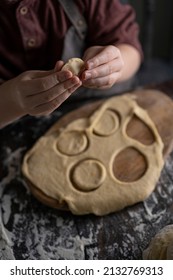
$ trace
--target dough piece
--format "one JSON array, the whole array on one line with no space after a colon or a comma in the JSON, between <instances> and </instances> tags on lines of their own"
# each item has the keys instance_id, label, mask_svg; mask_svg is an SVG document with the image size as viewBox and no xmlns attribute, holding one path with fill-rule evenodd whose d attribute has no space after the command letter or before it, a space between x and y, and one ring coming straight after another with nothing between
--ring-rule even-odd
<instances>
[{"instance_id":1,"label":"dough piece","mask_svg":"<svg viewBox=\"0 0 173 280\"><path fill-rule=\"evenodd\" d=\"M114 112L110 110L106 110L99 120L99 122L95 124L94 131L93 129L94 133L95 133L101 136L107 136L113 134L117 129L119 125L119 119L118 115Z\"/></svg>"},{"instance_id":2,"label":"dough piece","mask_svg":"<svg viewBox=\"0 0 173 280\"><path fill-rule=\"evenodd\" d=\"M148 248L143 252L143 259L148 260L173 260L173 225L168 225L161 229L161 231L159 231L151 241Z\"/></svg>"},{"instance_id":3,"label":"dough piece","mask_svg":"<svg viewBox=\"0 0 173 280\"><path fill-rule=\"evenodd\" d=\"M84 61L82 59L78 58L71 58L71 60L70 58L64 66L63 66L61 70L68 70L70 71L75 75L79 76L80 74L84 69Z\"/></svg>"},{"instance_id":4,"label":"dough piece","mask_svg":"<svg viewBox=\"0 0 173 280\"><path fill-rule=\"evenodd\" d=\"M132 95L125 95L127 96L114 97L107 100L88 118L82 118L71 122L65 127L41 137L31 150L25 155L23 166L23 172L25 176L38 191L42 192L46 196L55 200L59 203L65 202L71 212L78 215L92 213L99 215L103 215L120 210L127 206L131 205L144 200L149 196L154 189L160 175L164 162L162 156L163 144L154 124L145 110L138 106ZM134 182L121 182L115 176L113 170L113 163L119 153L129 147L134 148L145 157L147 164L147 169L140 179ZM154 142L147 146L128 136L126 130L128 124L135 114L140 119L149 127L154 137ZM109 120L109 124L105 120Z\"/></svg>"},{"instance_id":5,"label":"dough piece","mask_svg":"<svg viewBox=\"0 0 173 280\"><path fill-rule=\"evenodd\" d=\"M86 149L88 142L87 138L85 134L79 131L70 131L60 135L60 136L57 143L57 148L62 154L69 155L74 155L78 154L82 152ZM68 145L67 146L67 141L70 144Z\"/></svg>"},{"instance_id":6,"label":"dough piece","mask_svg":"<svg viewBox=\"0 0 173 280\"><path fill-rule=\"evenodd\" d=\"M93 190L97 188L102 184L105 179L106 175L106 171L105 168L99 161L91 159L87 159L83 161L78 163L76 167L75 165L72 175L72 180L76 185L76 187L83 191L89 191ZM92 177L91 175L92 173Z\"/></svg>"}]
</instances>

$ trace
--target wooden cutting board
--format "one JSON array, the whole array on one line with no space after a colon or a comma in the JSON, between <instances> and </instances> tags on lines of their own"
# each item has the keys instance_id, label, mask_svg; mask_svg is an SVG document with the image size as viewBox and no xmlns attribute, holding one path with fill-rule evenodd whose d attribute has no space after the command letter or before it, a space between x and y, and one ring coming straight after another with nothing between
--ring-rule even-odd
<instances>
[{"instance_id":1,"label":"wooden cutting board","mask_svg":"<svg viewBox=\"0 0 173 280\"><path fill-rule=\"evenodd\" d=\"M155 124L159 133L164 144L163 156L165 160L173 148L173 101L167 96L162 92L155 90L138 90L131 93L136 96L136 100L139 106L147 110L148 114ZM130 148L121 153L118 155L114 164L114 173L117 178L122 181L126 182L131 181L135 181L140 178L144 173L147 167L144 157L135 150ZM105 100L101 100L96 102L92 102L77 109L65 115L54 124L49 130L46 134L49 134L60 129L61 128L66 126L70 122L79 118L89 117ZM136 139L146 145L150 145L154 141L154 137L148 127L140 120L135 116L130 122L127 128L127 134L131 137ZM59 208L66 208L66 205L57 205L57 201L53 201L53 200L46 197L37 189L31 186L31 190L35 196L45 203L53 207Z\"/></svg>"}]
</instances>

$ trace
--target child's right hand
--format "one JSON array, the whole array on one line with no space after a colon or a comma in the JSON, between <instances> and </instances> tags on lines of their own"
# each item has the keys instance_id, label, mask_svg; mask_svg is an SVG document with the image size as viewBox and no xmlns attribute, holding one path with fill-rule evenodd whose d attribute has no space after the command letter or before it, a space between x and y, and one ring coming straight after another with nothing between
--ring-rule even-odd
<instances>
[{"instance_id":1,"label":"child's right hand","mask_svg":"<svg viewBox=\"0 0 173 280\"><path fill-rule=\"evenodd\" d=\"M63 103L81 84L81 83L78 77L72 75L71 71L60 71L61 67L59 67L59 71L31 71L25 72L17 77L11 81L11 88L13 92L13 98L23 112L32 115L42 115L49 114L59 107Z\"/></svg>"},{"instance_id":2,"label":"child's right hand","mask_svg":"<svg viewBox=\"0 0 173 280\"><path fill-rule=\"evenodd\" d=\"M59 107L77 88L81 86L81 82L78 77L73 75L70 71L60 71L64 62L60 61L56 63L56 70L48 71L28 71L21 74L15 78L10 80L6 82L0 86L0 97L1 101L0 110L0 127L4 123L10 122L14 120L19 117L23 116L27 114L34 116L45 115L49 114Z\"/></svg>"}]
</instances>

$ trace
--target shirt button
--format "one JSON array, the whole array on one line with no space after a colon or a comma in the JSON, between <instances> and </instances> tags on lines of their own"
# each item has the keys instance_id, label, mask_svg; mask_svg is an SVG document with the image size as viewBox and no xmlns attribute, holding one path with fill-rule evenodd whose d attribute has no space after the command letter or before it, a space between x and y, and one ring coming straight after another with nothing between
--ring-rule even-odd
<instances>
[{"instance_id":1,"label":"shirt button","mask_svg":"<svg viewBox=\"0 0 173 280\"><path fill-rule=\"evenodd\" d=\"M34 38L30 38L27 43L29 47L34 47L36 44L36 40Z\"/></svg>"},{"instance_id":2,"label":"shirt button","mask_svg":"<svg viewBox=\"0 0 173 280\"><path fill-rule=\"evenodd\" d=\"M29 9L25 6L23 6L22 8L21 6L20 13L22 15L23 15L27 14L28 10Z\"/></svg>"}]
</instances>

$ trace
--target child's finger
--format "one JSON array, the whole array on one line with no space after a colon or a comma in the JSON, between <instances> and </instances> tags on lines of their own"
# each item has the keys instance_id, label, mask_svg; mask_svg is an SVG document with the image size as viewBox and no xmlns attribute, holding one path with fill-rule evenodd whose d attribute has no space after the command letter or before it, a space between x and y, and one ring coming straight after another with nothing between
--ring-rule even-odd
<instances>
[{"instance_id":1,"label":"child's finger","mask_svg":"<svg viewBox=\"0 0 173 280\"><path fill-rule=\"evenodd\" d=\"M82 73L82 81L87 81L85 80L93 79L101 77L104 77L114 73L121 70L123 66L123 62L119 59L114 59L108 63L101 65L91 70L87 70Z\"/></svg>"},{"instance_id":2,"label":"child's finger","mask_svg":"<svg viewBox=\"0 0 173 280\"><path fill-rule=\"evenodd\" d=\"M105 88L110 88L114 83L118 81L118 80L121 76L120 72L115 72L112 74L108 75L104 77L101 77L88 80L83 82L83 86L88 87L100 89Z\"/></svg>"},{"instance_id":3,"label":"child's finger","mask_svg":"<svg viewBox=\"0 0 173 280\"><path fill-rule=\"evenodd\" d=\"M64 64L64 62L60 60L56 62L54 69L54 71L61 71L62 67Z\"/></svg>"},{"instance_id":4,"label":"child's finger","mask_svg":"<svg viewBox=\"0 0 173 280\"><path fill-rule=\"evenodd\" d=\"M72 73L69 71L61 71L59 72L54 72L47 76L24 81L23 82L21 86L21 91L26 94L24 95L29 97L46 91L67 80L71 78L72 77Z\"/></svg>"},{"instance_id":5,"label":"child's finger","mask_svg":"<svg viewBox=\"0 0 173 280\"><path fill-rule=\"evenodd\" d=\"M87 61L86 64L86 68L90 70L95 68L99 66L100 65L107 63L112 60L118 57L119 55L119 51L115 46L111 46L111 45L106 47L92 58Z\"/></svg>"},{"instance_id":6,"label":"child's finger","mask_svg":"<svg viewBox=\"0 0 173 280\"><path fill-rule=\"evenodd\" d=\"M68 90L71 94L71 90L74 86L81 85L81 83L78 77L75 76L62 83L60 83L56 86L48 90L38 94L30 96L27 100L29 107L33 108L39 106L43 104L49 103L56 98L61 95Z\"/></svg>"},{"instance_id":7,"label":"child's finger","mask_svg":"<svg viewBox=\"0 0 173 280\"><path fill-rule=\"evenodd\" d=\"M46 115L51 113L56 109L72 94L80 85L81 84L77 84L65 91L60 95L51 101L47 103L40 105L32 109L29 114L32 115L38 116L42 115Z\"/></svg>"}]
</instances>

